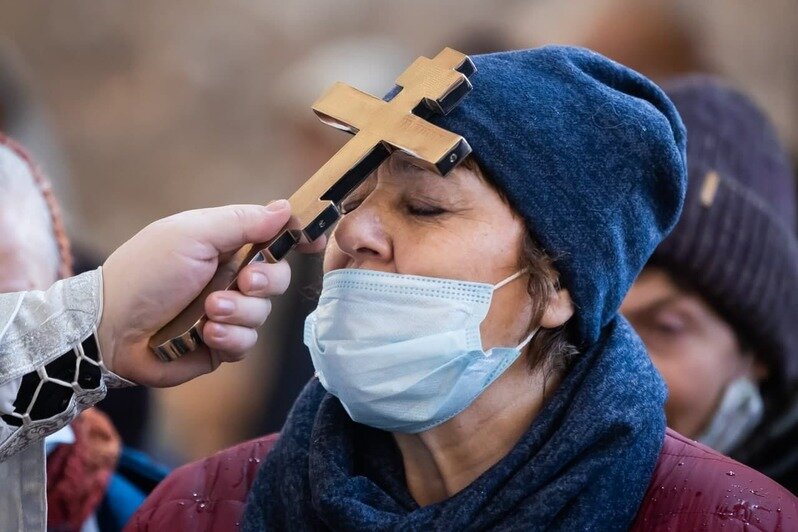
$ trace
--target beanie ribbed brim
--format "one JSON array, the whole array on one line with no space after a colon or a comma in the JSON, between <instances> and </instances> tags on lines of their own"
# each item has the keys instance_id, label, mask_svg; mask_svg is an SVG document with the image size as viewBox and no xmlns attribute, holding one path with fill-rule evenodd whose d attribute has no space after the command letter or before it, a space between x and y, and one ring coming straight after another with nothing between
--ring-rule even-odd
<instances>
[{"instance_id":1,"label":"beanie ribbed brim","mask_svg":"<svg viewBox=\"0 0 798 532\"><path fill-rule=\"evenodd\" d=\"M705 204L699 194L690 194L677 227L655 252L651 263L659 264L676 273L698 291L739 331L754 345L758 353L773 367L772 376L784 387L798 377L798 358L784 355L793 351L798 344L798 246L791 230L780 220L773 217L764 202L733 180L720 177L710 205ZM690 176L699 180L705 176Z\"/></svg>"}]
</instances>

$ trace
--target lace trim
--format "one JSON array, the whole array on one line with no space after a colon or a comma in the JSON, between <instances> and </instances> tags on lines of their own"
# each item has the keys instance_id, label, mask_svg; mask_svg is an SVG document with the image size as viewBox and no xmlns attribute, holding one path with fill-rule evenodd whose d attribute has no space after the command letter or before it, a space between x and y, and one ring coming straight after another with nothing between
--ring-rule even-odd
<instances>
[{"instance_id":1,"label":"lace trim","mask_svg":"<svg viewBox=\"0 0 798 532\"><path fill-rule=\"evenodd\" d=\"M108 387L126 387L134 384L108 370L104 365L95 328L89 337L74 346L71 350L47 364L24 376L14 404L14 412L0 416L2 420L12 431L6 440L0 443L0 461L65 426L84 409L90 407L104 398Z\"/></svg>"}]
</instances>

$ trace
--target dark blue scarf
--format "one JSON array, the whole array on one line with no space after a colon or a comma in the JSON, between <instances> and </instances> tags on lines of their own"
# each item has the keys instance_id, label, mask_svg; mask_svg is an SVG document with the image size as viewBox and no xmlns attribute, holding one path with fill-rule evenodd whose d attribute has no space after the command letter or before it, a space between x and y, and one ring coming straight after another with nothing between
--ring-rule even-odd
<instances>
[{"instance_id":1,"label":"dark blue scarf","mask_svg":"<svg viewBox=\"0 0 798 532\"><path fill-rule=\"evenodd\" d=\"M605 328L601 340L580 356L565 379L517 445L500 461L462 491L439 503L419 508L406 489L401 457L390 434L352 422L338 401L313 380L298 399L275 448L266 459L251 490L244 516L244 530L415 530L427 532L437 530L627 530L641 503L663 443L665 426L663 404L666 396L664 384L654 369L641 342L624 320L618 317Z\"/></svg>"}]
</instances>

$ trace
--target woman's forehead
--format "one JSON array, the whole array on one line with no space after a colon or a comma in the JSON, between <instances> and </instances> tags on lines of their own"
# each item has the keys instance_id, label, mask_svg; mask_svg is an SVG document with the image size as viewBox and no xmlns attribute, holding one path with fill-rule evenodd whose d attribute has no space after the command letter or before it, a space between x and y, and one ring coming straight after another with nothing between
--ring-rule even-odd
<instances>
[{"instance_id":1,"label":"woman's forehead","mask_svg":"<svg viewBox=\"0 0 798 532\"><path fill-rule=\"evenodd\" d=\"M380 180L394 181L399 184L410 186L424 186L451 190L459 188L463 185L469 171L461 165L452 170L444 176L439 174L427 166L424 161L402 152L395 152L379 166L377 170L369 177Z\"/></svg>"}]
</instances>

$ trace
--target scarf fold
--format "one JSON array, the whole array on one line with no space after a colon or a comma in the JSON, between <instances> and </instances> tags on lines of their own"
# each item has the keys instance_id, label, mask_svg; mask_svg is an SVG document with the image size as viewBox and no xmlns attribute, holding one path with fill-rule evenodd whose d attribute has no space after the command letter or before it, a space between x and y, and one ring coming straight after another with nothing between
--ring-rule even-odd
<instances>
[{"instance_id":1,"label":"scarf fold","mask_svg":"<svg viewBox=\"0 0 798 532\"><path fill-rule=\"evenodd\" d=\"M667 392L640 341L626 321L618 316L605 328L601 339L578 358L561 384L513 450L463 490L442 502L420 508L407 491L401 457L391 434L352 422L336 398L326 392L316 379L308 384L291 412L279 440L261 468L249 496L244 517L244 530L488 530L572 530L579 529L626 530L637 513L659 456L665 430L663 406Z\"/></svg>"}]
</instances>

